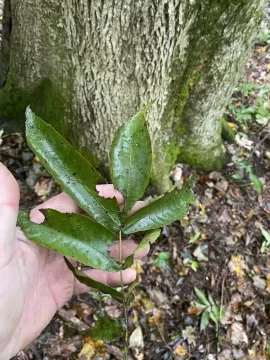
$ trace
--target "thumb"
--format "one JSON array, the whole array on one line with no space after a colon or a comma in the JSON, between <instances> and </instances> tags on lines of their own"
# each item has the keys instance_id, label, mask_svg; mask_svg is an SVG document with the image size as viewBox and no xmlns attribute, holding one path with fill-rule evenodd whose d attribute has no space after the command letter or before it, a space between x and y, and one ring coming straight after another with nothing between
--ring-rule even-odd
<instances>
[{"instance_id":1,"label":"thumb","mask_svg":"<svg viewBox=\"0 0 270 360\"><path fill-rule=\"evenodd\" d=\"M8 262L14 251L15 247L15 242L16 226L19 204L19 188L17 183L14 177L4 165L0 162L0 266Z\"/></svg>"}]
</instances>

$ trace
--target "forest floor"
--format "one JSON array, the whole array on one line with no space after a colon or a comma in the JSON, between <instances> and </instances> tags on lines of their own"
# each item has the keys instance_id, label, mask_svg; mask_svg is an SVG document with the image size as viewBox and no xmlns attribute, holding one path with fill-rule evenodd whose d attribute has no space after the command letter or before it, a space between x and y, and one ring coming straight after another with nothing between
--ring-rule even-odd
<instances>
[{"instance_id":1,"label":"forest floor","mask_svg":"<svg viewBox=\"0 0 270 360\"><path fill-rule=\"evenodd\" d=\"M129 312L129 328L131 339L130 359L164 360L175 359L213 360L250 359L259 360L270 359L270 139L270 31L265 23L258 37L254 51L239 82L228 110L228 119L230 127L237 132L236 144L226 144L228 155L228 164L222 173L199 174L195 190L196 202L185 219L163 229L162 235L143 262L137 261L136 268L142 279L141 285L135 290L136 295ZM86 294L75 297L58 312L39 338L25 350L19 353L14 359L78 359L82 360L99 359L122 359L122 341L117 342L112 345L93 340L77 333L82 327L89 326L105 313L115 318L122 317L122 309L109 297L92 291ZM21 134L1 134L0 159L12 172L18 181L21 189L21 208L30 208L60 191L58 187L28 148ZM211 314L209 319L201 313L203 301ZM179 167L175 167L172 176L179 174ZM201 292L197 298L194 290L196 286ZM206 328L200 332L200 325Z\"/></svg>"}]
</instances>

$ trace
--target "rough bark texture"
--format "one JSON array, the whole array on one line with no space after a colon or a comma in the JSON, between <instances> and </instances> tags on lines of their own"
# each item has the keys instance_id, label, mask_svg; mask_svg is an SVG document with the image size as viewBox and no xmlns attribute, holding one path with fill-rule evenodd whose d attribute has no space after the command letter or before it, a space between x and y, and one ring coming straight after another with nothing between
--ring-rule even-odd
<instances>
[{"instance_id":1,"label":"rough bark texture","mask_svg":"<svg viewBox=\"0 0 270 360\"><path fill-rule=\"evenodd\" d=\"M0 117L23 119L22 113L29 102L33 109L82 149L89 149L95 160L107 164L108 151L115 129L152 99L158 98L148 116L150 133L153 141L154 159L153 179L161 186L165 187L169 167L178 159L206 170L219 169L224 160L221 138L221 119L238 77L249 55L255 31L261 18L265 0L116 0L112 1L68 0L59 2L54 0L11 0L12 21L10 69L5 86L0 92Z\"/></svg>"}]
</instances>

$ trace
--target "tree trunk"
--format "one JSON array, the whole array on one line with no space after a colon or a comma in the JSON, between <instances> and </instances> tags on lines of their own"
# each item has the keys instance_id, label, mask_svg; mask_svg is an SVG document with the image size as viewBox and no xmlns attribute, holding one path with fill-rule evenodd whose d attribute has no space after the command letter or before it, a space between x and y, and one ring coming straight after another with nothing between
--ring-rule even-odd
<instances>
[{"instance_id":1,"label":"tree trunk","mask_svg":"<svg viewBox=\"0 0 270 360\"><path fill-rule=\"evenodd\" d=\"M153 107L149 112L148 121L153 144L154 163L152 180L161 187L167 187L168 170L177 159L205 170L220 169L225 161L221 138L221 119L235 84L248 58L256 29L260 21L265 0L116 0L112 1L96 0L68 0L64 1L46 0L5 0L11 3L11 14L12 26L10 46L9 72L7 78L3 79L5 71L0 72L4 86L0 93L0 117L6 119L24 119L23 113L28 102L35 112L53 125L82 151L89 150L96 163L108 165L108 150L116 128L151 100L157 98ZM7 61L7 51L2 47L5 52L5 65ZM6 26L4 36L9 31Z\"/></svg>"}]
</instances>

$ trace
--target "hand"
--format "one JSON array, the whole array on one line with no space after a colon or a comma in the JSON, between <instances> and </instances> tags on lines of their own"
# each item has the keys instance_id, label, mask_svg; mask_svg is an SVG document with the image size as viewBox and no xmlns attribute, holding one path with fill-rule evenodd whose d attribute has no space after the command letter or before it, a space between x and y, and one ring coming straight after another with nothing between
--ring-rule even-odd
<instances>
[{"instance_id":1,"label":"hand","mask_svg":"<svg viewBox=\"0 0 270 360\"><path fill-rule=\"evenodd\" d=\"M4 165L0 164L0 291L0 360L5 360L9 359L33 341L48 324L54 315L73 295L88 291L87 287L76 280L64 262L63 256L28 240L20 229L16 228L19 200L19 188L14 178ZM39 223L43 222L44 217L38 209L43 208L53 208L62 212L80 212L79 208L67 194L62 193L32 210L30 217L33 222ZM120 273L110 273L99 270L89 269L84 272L94 279L114 287L120 285ZM122 195L110 185L97 185L98 194L106 198L115 196L120 206L124 203ZM128 269L123 272L123 280L126 285L135 280L136 274L134 270ZM123 242L123 256L126 256L134 250L136 245L133 241L127 240ZM118 245L116 241L109 250L112 256L119 259ZM143 202L138 202L132 212L143 206ZM137 258L146 255L148 249L137 254Z\"/></svg>"}]
</instances>

